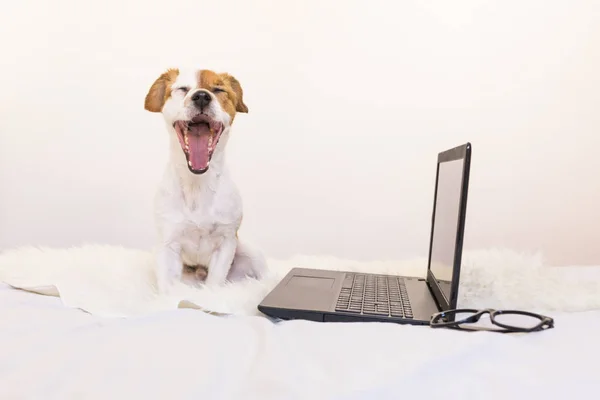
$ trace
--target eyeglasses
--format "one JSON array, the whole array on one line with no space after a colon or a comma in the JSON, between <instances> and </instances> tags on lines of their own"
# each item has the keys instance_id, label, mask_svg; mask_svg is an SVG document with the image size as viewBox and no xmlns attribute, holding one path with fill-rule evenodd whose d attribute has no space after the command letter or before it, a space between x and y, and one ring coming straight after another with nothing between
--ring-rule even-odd
<instances>
[{"instance_id":1,"label":"eyeglasses","mask_svg":"<svg viewBox=\"0 0 600 400\"><path fill-rule=\"evenodd\" d=\"M554 324L553 318L525 311L484 309L480 310L474 309L453 309L433 314L430 320L430 327L435 328L447 328L471 331L489 331L502 333L531 332L540 331L553 328ZM485 314L489 314L491 322L496 327L490 327L470 325L479 322L480 318Z\"/></svg>"}]
</instances>

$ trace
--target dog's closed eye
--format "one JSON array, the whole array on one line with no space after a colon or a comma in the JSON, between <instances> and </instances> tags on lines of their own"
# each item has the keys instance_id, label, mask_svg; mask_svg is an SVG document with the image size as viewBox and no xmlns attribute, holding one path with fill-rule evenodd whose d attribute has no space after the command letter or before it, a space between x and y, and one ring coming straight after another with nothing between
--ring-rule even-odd
<instances>
[{"instance_id":1,"label":"dog's closed eye","mask_svg":"<svg viewBox=\"0 0 600 400\"><path fill-rule=\"evenodd\" d=\"M191 88L187 87L183 86L185 87L180 87L175 90L180 91L185 94L186 93L188 93L190 89Z\"/></svg>"}]
</instances>

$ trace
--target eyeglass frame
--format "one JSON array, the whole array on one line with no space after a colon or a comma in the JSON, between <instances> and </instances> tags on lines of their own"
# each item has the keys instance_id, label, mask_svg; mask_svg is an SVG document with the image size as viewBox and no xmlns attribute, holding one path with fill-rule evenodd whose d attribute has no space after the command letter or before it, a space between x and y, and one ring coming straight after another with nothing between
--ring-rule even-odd
<instances>
[{"instance_id":1,"label":"eyeglass frame","mask_svg":"<svg viewBox=\"0 0 600 400\"><path fill-rule=\"evenodd\" d=\"M516 310L498 310L489 308L483 309L452 309L436 313L431 316L429 326L432 328L447 328L468 331L486 331L502 333L523 333L536 332L554 328L554 319L550 317L526 311ZM524 315L532 317L540 320L539 324L531 328L521 328L500 323L495 320L495 316L502 314ZM502 330L485 328L483 327L473 327L466 328L460 325L478 322L481 317L489 313L492 324L504 329ZM448 316L448 314L456 314L461 312L473 314L459 321L439 322L435 322Z\"/></svg>"}]
</instances>

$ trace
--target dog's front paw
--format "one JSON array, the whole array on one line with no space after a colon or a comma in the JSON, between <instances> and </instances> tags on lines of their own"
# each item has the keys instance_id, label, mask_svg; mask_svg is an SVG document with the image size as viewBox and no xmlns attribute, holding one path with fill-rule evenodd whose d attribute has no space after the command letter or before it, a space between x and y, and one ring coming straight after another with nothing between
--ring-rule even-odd
<instances>
[{"instance_id":1,"label":"dog's front paw","mask_svg":"<svg viewBox=\"0 0 600 400\"><path fill-rule=\"evenodd\" d=\"M209 270L204 280L205 284L208 286L219 286L224 285L227 281L227 276L219 273L211 274Z\"/></svg>"}]
</instances>

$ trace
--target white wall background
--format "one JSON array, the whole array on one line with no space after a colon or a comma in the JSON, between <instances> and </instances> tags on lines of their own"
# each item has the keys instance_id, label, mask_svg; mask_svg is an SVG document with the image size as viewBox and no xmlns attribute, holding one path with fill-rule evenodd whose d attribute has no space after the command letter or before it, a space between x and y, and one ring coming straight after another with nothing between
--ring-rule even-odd
<instances>
[{"instance_id":1,"label":"white wall background","mask_svg":"<svg viewBox=\"0 0 600 400\"><path fill-rule=\"evenodd\" d=\"M474 151L466 246L470 248L506 247L526 251L543 251L548 261L557 264L600 264L600 146L600 1L385 1L365 0L241 1L25 0L3 3L0 19L1 54L0 104L0 248L27 244L65 246L94 242L151 248L154 236L150 202L166 161L167 143L160 116L143 111L143 99L152 81L167 67L185 65L231 72L241 81L250 113L237 118L227 156L245 200L243 235L262 247L269 256L284 257L294 253L325 254L361 259L406 257L426 254L436 153L470 140Z\"/></svg>"}]
</instances>

